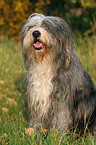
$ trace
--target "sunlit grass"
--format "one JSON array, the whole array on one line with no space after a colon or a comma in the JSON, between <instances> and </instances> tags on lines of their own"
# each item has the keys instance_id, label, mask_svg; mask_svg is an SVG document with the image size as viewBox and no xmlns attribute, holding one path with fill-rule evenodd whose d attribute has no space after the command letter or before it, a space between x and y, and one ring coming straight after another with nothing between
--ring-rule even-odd
<instances>
[{"instance_id":1,"label":"sunlit grass","mask_svg":"<svg viewBox=\"0 0 96 145\"><path fill-rule=\"evenodd\" d=\"M22 59L22 55L20 42L15 42L11 40L8 40L4 37L0 43L0 144L5 145L9 144L12 145L22 145L30 144L39 145L63 145L61 144L68 145L82 145L95 145L96 143L96 139L91 137L90 135L86 136L81 136L81 138L78 134L74 133L69 134L68 132L64 131L65 132L59 134L56 130L54 132L50 130L48 135L43 136L41 132L38 132L36 136L32 133L31 136L29 134L25 133L25 128L27 128L27 121L25 112L24 99L23 91L22 87L22 83L24 75L24 68ZM95 85L96 87L96 44L89 38L85 40L81 39L83 38L77 38L79 39L75 39L76 47L76 51L81 60L84 67L89 73L90 74Z\"/></svg>"},{"instance_id":2,"label":"sunlit grass","mask_svg":"<svg viewBox=\"0 0 96 145\"><path fill-rule=\"evenodd\" d=\"M75 40L76 47L75 49L77 53L77 55L78 55L85 70L88 72L92 79L95 85L96 88L96 44L95 40L91 39L93 38L86 37L88 38L83 38L80 36L81 37L77 37Z\"/></svg>"}]
</instances>

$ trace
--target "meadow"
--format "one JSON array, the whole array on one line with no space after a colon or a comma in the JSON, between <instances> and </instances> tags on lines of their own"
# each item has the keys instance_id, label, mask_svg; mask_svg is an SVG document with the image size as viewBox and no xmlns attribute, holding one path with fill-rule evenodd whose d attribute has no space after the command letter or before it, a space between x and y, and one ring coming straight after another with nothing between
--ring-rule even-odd
<instances>
[{"instance_id":1,"label":"meadow","mask_svg":"<svg viewBox=\"0 0 96 145\"><path fill-rule=\"evenodd\" d=\"M75 132L75 131L70 134L65 130L63 133L59 134L56 130L52 131L50 130L47 137L45 131L44 134L46 135L42 135L42 132L39 131L35 137L34 134L32 130L28 131L27 128L27 124L26 109L24 103L24 91L22 88L22 83L24 78L25 72L25 71L23 63L21 46L20 41L17 41L9 40L5 37L1 37L3 38L0 41L0 144L3 145L32 145L83 145L95 145L96 143L96 137L93 137L89 134L85 134L81 136ZM76 49L75 47L78 56L79 56L85 70L87 70L91 77L94 83L94 84L96 88L96 41L95 41L91 38L83 38L79 36L75 38Z\"/></svg>"}]
</instances>

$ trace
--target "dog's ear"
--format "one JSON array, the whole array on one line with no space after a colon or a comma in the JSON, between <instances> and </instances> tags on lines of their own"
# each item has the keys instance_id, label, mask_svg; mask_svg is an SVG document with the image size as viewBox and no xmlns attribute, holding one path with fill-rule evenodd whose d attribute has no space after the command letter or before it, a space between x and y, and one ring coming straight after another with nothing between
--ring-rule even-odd
<instances>
[{"instance_id":1,"label":"dog's ear","mask_svg":"<svg viewBox=\"0 0 96 145\"><path fill-rule=\"evenodd\" d=\"M67 67L69 66L71 54L73 50L74 44L73 40L71 36L69 36L66 41L66 45L64 46L63 51L66 57L65 64L66 68Z\"/></svg>"},{"instance_id":2,"label":"dog's ear","mask_svg":"<svg viewBox=\"0 0 96 145\"><path fill-rule=\"evenodd\" d=\"M65 36L62 37L63 41L62 39L61 46L61 55L62 53L61 60L62 58L64 63L65 61L65 67L67 68L69 66L71 57L71 54L73 50L74 45L75 47L71 34L69 37L68 35L66 39Z\"/></svg>"},{"instance_id":3,"label":"dog's ear","mask_svg":"<svg viewBox=\"0 0 96 145\"><path fill-rule=\"evenodd\" d=\"M69 65L71 60L71 56L73 49L74 45L72 37L65 39L66 38L62 36L62 40L59 40L59 43L57 44L58 46L58 48L60 48L58 53L55 59L56 63L62 65L63 65L64 68L68 68Z\"/></svg>"},{"instance_id":4,"label":"dog's ear","mask_svg":"<svg viewBox=\"0 0 96 145\"><path fill-rule=\"evenodd\" d=\"M66 21L61 18L57 18L56 20L58 21L53 21L55 25L54 31L53 29L52 31L56 39L57 41L58 39L56 46L58 46L60 54L62 54L61 58L62 62L64 61L66 62L65 65L67 68L70 62L70 57L73 50L74 44L72 36L72 32L69 26L66 22Z\"/></svg>"},{"instance_id":5,"label":"dog's ear","mask_svg":"<svg viewBox=\"0 0 96 145\"><path fill-rule=\"evenodd\" d=\"M25 24L27 23L25 23L22 27L20 34L21 41L21 45L22 44L25 36L29 28L28 26L27 28Z\"/></svg>"}]
</instances>

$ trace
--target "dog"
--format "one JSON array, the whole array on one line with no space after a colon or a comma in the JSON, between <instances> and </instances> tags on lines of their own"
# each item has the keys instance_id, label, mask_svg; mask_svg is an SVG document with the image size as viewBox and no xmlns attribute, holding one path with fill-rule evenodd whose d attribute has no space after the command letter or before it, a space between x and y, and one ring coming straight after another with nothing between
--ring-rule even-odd
<instances>
[{"instance_id":1,"label":"dog","mask_svg":"<svg viewBox=\"0 0 96 145\"><path fill-rule=\"evenodd\" d=\"M49 130L51 129L53 130L59 126L58 130L62 132L67 129L76 128L81 131L87 130L85 131L95 132L96 128L96 91L92 81L90 77L87 73L82 66L80 61L75 52L74 47L74 42L72 37L72 33L68 25L62 18L58 17L50 16L46 16L42 14L34 13L28 19L22 28L21 32L22 54L23 52L24 63L26 70L26 92L27 110L29 122L29 126L34 128L35 131L37 131L41 128L45 128Z\"/></svg>"}]
</instances>

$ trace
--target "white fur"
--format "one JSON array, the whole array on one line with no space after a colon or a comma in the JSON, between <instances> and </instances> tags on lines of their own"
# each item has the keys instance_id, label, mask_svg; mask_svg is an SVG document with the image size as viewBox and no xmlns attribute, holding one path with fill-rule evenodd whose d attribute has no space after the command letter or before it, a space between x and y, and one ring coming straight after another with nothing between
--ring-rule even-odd
<instances>
[{"instance_id":1,"label":"white fur","mask_svg":"<svg viewBox=\"0 0 96 145\"><path fill-rule=\"evenodd\" d=\"M34 108L38 115L40 116L46 114L48 110L50 103L50 99L49 97L53 90L53 86L51 80L52 82L53 72L52 68L49 62L44 62L42 63L37 64L39 63L37 63L34 67L30 68L29 72L28 73L27 78L29 81L27 89L27 94L28 92L30 99L29 97L30 102L29 107L35 106L34 107L36 108Z\"/></svg>"}]
</instances>

